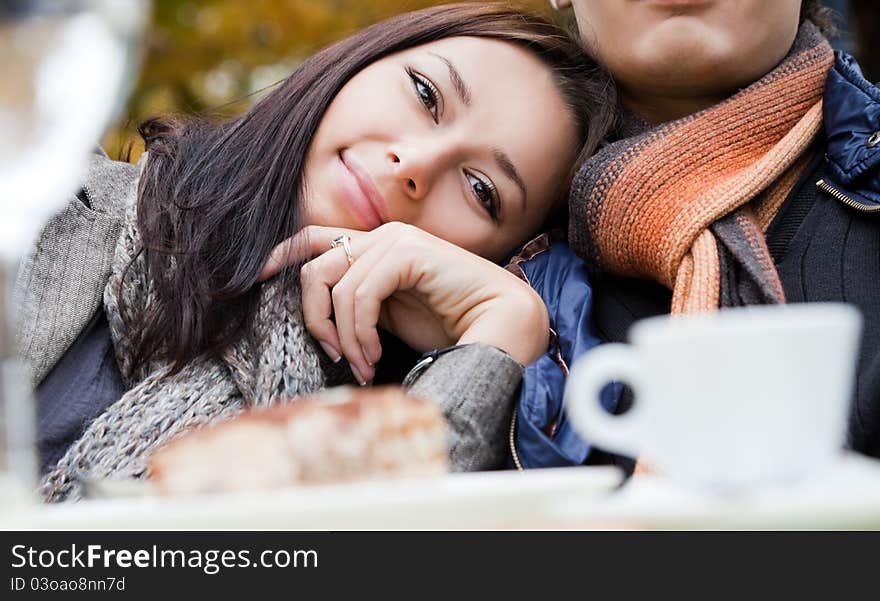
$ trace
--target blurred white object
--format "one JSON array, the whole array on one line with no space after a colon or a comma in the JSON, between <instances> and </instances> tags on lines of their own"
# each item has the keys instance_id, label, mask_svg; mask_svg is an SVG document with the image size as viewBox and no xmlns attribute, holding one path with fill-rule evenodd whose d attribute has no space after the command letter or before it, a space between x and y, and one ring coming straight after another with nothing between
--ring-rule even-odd
<instances>
[{"instance_id":1,"label":"blurred white object","mask_svg":"<svg viewBox=\"0 0 880 601\"><path fill-rule=\"evenodd\" d=\"M719 495L705 489L690 487L659 474L639 475L632 478L618 491L604 498L559 497L549 511L563 522L580 523L587 527L623 527L642 530L814 530L837 529L880 530L880 461L851 452L844 452L834 461L817 470L808 477L793 483L781 483L734 495Z\"/></svg>"},{"instance_id":2,"label":"blurred white object","mask_svg":"<svg viewBox=\"0 0 880 601\"><path fill-rule=\"evenodd\" d=\"M733 493L791 482L810 475L839 459L844 444L861 330L861 316L855 308L845 304L819 303L730 309L707 315L667 316L638 321L630 333L631 344L606 344L585 355L573 367L566 386L565 407L573 425L598 447L641 458L674 481ZM598 403L598 393L607 382L620 379L633 387L634 407L618 417L607 413Z\"/></svg>"},{"instance_id":3,"label":"blurred white object","mask_svg":"<svg viewBox=\"0 0 880 601\"><path fill-rule=\"evenodd\" d=\"M77 191L86 170L89 156L98 145L102 133L122 107L138 70L140 40L150 12L150 0L0 0L0 141L0 481L7 493L14 475L22 490L33 489L39 469L35 437L35 406L25 373L14 353L9 324L13 323L12 284L21 259L47 220ZM0 505L12 503L10 494L0 495Z\"/></svg>"},{"instance_id":4,"label":"blurred white object","mask_svg":"<svg viewBox=\"0 0 880 601\"><path fill-rule=\"evenodd\" d=\"M0 402L5 403L6 422L4 436L0 436L0 442L4 445L6 454L5 465L0 464L0 507L17 505L35 499L35 489L39 466L34 437L36 429L36 418L29 384L20 361L13 356L0 361ZM0 419L0 426L4 425Z\"/></svg>"},{"instance_id":5,"label":"blurred white object","mask_svg":"<svg viewBox=\"0 0 880 601\"><path fill-rule=\"evenodd\" d=\"M131 85L136 44L147 18L149 4L144 0L79 0L21 3L20 16L4 18L0 1L0 71L5 75L0 80L0 157L0 204L3 218L0 222L0 257L8 261L20 257L43 224L74 193L86 169L88 155L99 142L102 133L121 105Z\"/></svg>"}]
</instances>

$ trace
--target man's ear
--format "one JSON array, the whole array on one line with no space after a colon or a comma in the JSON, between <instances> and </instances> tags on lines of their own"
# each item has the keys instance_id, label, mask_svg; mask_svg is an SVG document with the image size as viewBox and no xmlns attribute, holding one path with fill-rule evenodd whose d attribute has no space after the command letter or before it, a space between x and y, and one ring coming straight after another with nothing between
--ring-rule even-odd
<instances>
[{"instance_id":1,"label":"man's ear","mask_svg":"<svg viewBox=\"0 0 880 601\"><path fill-rule=\"evenodd\" d=\"M554 10L559 10L571 7L571 0L549 0L551 5Z\"/></svg>"}]
</instances>

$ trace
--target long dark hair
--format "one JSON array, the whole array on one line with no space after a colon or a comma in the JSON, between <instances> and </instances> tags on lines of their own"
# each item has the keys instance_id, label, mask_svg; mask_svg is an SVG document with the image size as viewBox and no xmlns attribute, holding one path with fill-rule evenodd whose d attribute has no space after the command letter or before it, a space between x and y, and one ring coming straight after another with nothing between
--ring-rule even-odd
<instances>
[{"instance_id":1,"label":"long dark hair","mask_svg":"<svg viewBox=\"0 0 880 601\"><path fill-rule=\"evenodd\" d=\"M583 155L591 154L613 124L615 100L609 78L567 35L542 17L492 3L469 3L440 6L404 14L367 28L315 54L245 114L226 122L162 117L150 119L139 128L149 154L139 184L137 219L148 276L154 287L154 297L132 327L136 367L152 357L167 359L175 372L201 353L215 356L244 334L255 314L259 297L258 275L272 248L302 228L303 168L310 143L331 100L352 76L383 56L439 39L457 36L492 38L513 43L532 51L553 70L560 91L577 124ZM288 278L299 270L290 269L278 276Z\"/></svg>"}]
</instances>

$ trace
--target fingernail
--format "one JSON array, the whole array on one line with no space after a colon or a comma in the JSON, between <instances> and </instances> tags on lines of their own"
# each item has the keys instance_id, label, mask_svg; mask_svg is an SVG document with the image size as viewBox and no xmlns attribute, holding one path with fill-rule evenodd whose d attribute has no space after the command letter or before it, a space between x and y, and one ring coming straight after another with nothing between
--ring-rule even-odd
<instances>
[{"instance_id":1,"label":"fingernail","mask_svg":"<svg viewBox=\"0 0 880 601\"><path fill-rule=\"evenodd\" d=\"M356 380L360 386L366 386L366 380L362 376L356 367L349 361L350 368Z\"/></svg>"},{"instance_id":2,"label":"fingernail","mask_svg":"<svg viewBox=\"0 0 880 601\"><path fill-rule=\"evenodd\" d=\"M340 353L332 346L330 344L323 341L319 341L319 343L322 348L327 355L334 363L338 363L342 358Z\"/></svg>"},{"instance_id":3,"label":"fingernail","mask_svg":"<svg viewBox=\"0 0 880 601\"><path fill-rule=\"evenodd\" d=\"M374 363L370 356L367 352L365 348L366 347L361 346L361 349L364 356L369 366L373 367Z\"/></svg>"}]
</instances>

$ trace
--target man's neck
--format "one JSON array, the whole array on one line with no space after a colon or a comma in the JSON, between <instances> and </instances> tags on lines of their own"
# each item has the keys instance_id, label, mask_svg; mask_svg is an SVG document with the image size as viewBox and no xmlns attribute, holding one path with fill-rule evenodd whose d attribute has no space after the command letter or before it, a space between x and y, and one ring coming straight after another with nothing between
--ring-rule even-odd
<instances>
[{"instance_id":1,"label":"man's neck","mask_svg":"<svg viewBox=\"0 0 880 601\"><path fill-rule=\"evenodd\" d=\"M625 90L621 90L621 100L628 109L651 125L656 125L681 118L698 112L723 100L728 96L686 97L672 97L657 95L634 95Z\"/></svg>"}]
</instances>

